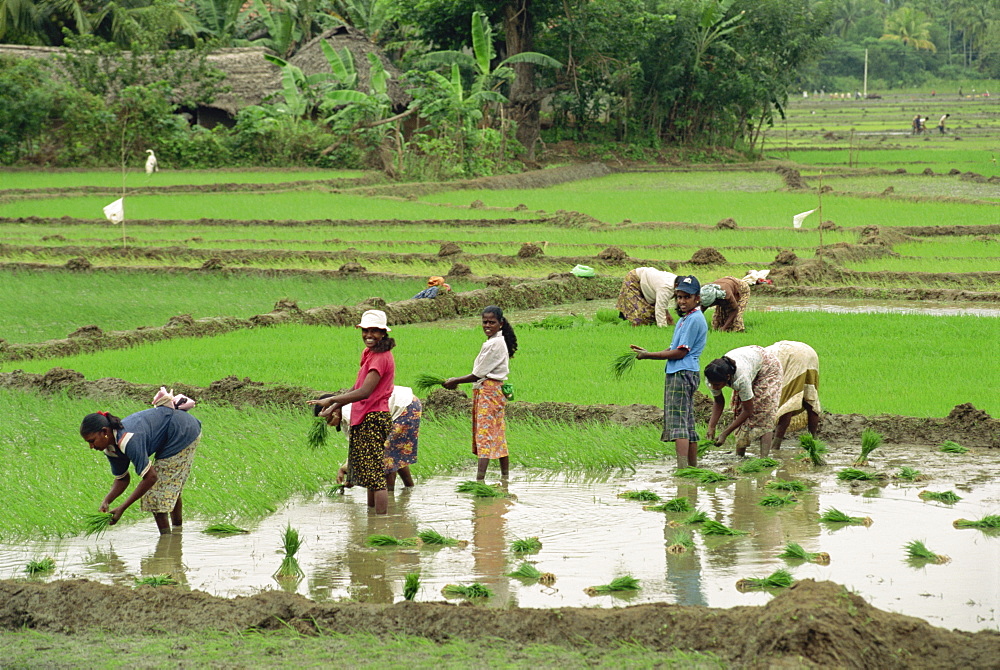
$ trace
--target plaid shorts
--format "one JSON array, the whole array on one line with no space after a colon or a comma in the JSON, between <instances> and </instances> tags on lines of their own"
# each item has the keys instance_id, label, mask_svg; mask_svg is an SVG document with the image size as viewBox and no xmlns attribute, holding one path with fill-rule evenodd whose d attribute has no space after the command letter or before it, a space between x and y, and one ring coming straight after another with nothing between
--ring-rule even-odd
<instances>
[{"instance_id":1,"label":"plaid shorts","mask_svg":"<svg viewBox=\"0 0 1000 670\"><path fill-rule=\"evenodd\" d=\"M665 375L664 399L664 426L661 440L666 442L685 438L694 441L699 439L695 429L693 396L699 385L700 375L699 371L683 370L675 373L669 373Z\"/></svg>"}]
</instances>

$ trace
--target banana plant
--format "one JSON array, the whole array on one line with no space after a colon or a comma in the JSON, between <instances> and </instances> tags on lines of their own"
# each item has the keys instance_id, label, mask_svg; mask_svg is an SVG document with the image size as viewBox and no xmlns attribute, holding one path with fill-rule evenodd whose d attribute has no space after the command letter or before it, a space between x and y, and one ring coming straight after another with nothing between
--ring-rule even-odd
<instances>
[{"instance_id":1,"label":"banana plant","mask_svg":"<svg viewBox=\"0 0 1000 670\"><path fill-rule=\"evenodd\" d=\"M321 47L332 71L305 75L301 69L282 58L268 54L263 55L265 59L281 68L282 86L281 92L290 113L297 118L303 116L315 107L318 99L322 98L336 84L352 89L357 83L357 74L351 52L346 46L339 53L325 40L321 40Z\"/></svg>"}]
</instances>

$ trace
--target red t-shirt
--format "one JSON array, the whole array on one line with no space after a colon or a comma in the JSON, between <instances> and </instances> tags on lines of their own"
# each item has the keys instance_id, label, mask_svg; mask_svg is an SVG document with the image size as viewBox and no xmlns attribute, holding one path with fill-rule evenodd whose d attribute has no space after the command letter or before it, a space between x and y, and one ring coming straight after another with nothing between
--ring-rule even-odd
<instances>
[{"instance_id":1,"label":"red t-shirt","mask_svg":"<svg viewBox=\"0 0 1000 670\"><path fill-rule=\"evenodd\" d=\"M351 416L351 427L360 424L369 412L382 411L389 411L389 398L393 390L394 385L395 363L391 351L387 352L376 353L366 347L362 353L359 371L356 382L353 388L357 389L361 387L370 370L376 370L380 376L379 382L369 397L352 403Z\"/></svg>"}]
</instances>

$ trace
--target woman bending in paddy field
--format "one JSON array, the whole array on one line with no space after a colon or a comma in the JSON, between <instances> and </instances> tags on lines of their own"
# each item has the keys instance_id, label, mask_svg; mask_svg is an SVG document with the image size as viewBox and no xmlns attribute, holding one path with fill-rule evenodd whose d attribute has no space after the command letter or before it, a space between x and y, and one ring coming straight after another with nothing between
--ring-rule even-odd
<instances>
[{"instance_id":1,"label":"woman bending in paddy field","mask_svg":"<svg viewBox=\"0 0 1000 670\"><path fill-rule=\"evenodd\" d=\"M391 330L387 325L386 313L379 310L364 311L359 325L365 347L362 353L359 370L353 389L346 393L308 401L308 404L324 407L319 416L328 417L345 405L351 404L348 460L356 483L367 489L369 507L373 507L376 514L386 514L388 507L387 481L384 463L385 445L391 426L389 399L394 386L395 364L391 351L395 345L395 340L387 335Z\"/></svg>"},{"instance_id":2,"label":"woman bending in paddy field","mask_svg":"<svg viewBox=\"0 0 1000 670\"><path fill-rule=\"evenodd\" d=\"M466 376L449 378L442 385L451 390L463 383L473 383L472 435L473 439L472 451L478 458L477 480L484 480L490 460L498 459L502 477L507 477L509 473L509 459L505 431L505 412L506 398L503 393L502 387L509 373L509 361L518 348L517 339L512 326L504 317L501 308L489 305L482 312L482 329L487 338L474 362L472 373Z\"/></svg>"},{"instance_id":3,"label":"woman bending in paddy field","mask_svg":"<svg viewBox=\"0 0 1000 670\"><path fill-rule=\"evenodd\" d=\"M794 341L780 341L764 348L778 359L782 367L782 380L781 391L777 413L778 418L773 437L773 449L779 449L792 418L804 411L807 413L807 427L810 434L816 438L819 425L821 408L818 393L819 378L818 367L818 356L814 349L805 343Z\"/></svg>"},{"instance_id":4,"label":"woman bending in paddy field","mask_svg":"<svg viewBox=\"0 0 1000 670\"><path fill-rule=\"evenodd\" d=\"M141 498L143 510L152 513L160 534L171 533L171 523L176 529L182 525L182 490L188 476L201 435L201 422L186 412L195 402L181 396L176 397L162 389L153 400L154 408L138 412L121 419L107 412L92 413L84 417L80 429L81 436L93 449L104 452L109 461L114 479L111 489L98 508L102 512L108 512L110 506L128 487L130 480L128 469L130 462L141 480L122 504L112 510L111 525L116 524L128 507Z\"/></svg>"},{"instance_id":5,"label":"woman bending in paddy field","mask_svg":"<svg viewBox=\"0 0 1000 670\"><path fill-rule=\"evenodd\" d=\"M706 366L705 376L715 400L707 429L707 438L714 439L717 446L721 446L732 432L737 432L736 454L743 457L751 441L759 437L761 441L760 457L767 457L770 451L781 391L783 374L780 361L773 353L759 346L751 345L729 351L724 357L714 360ZM725 398L721 389L726 386L733 388L733 403L734 421L715 439L715 429L725 407Z\"/></svg>"}]
</instances>

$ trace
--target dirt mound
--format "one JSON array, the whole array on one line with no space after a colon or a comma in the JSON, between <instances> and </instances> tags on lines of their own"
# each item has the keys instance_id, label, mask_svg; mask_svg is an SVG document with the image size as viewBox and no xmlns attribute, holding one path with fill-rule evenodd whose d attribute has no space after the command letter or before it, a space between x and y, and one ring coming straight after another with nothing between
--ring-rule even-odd
<instances>
[{"instance_id":1,"label":"dirt mound","mask_svg":"<svg viewBox=\"0 0 1000 670\"><path fill-rule=\"evenodd\" d=\"M794 265L798 259L795 253L790 250L785 249L780 251L776 256L773 263L775 265Z\"/></svg>"},{"instance_id":2,"label":"dirt mound","mask_svg":"<svg viewBox=\"0 0 1000 670\"><path fill-rule=\"evenodd\" d=\"M367 272L367 268L359 263L354 262L350 262L342 265L338 268L338 272L343 273L362 273Z\"/></svg>"},{"instance_id":3,"label":"dirt mound","mask_svg":"<svg viewBox=\"0 0 1000 670\"><path fill-rule=\"evenodd\" d=\"M472 274L471 269L467 265L460 263L454 263L447 273L448 277L459 277L468 276Z\"/></svg>"},{"instance_id":4,"label":"dirt mound","mask_svg":"<svg viewBox=\"0 0 1000 670\"><path fill-rule=\"evenodd\" d=\"M718 229L726 229L733 230L738 228L736 221L730 217L721 220L714 226Z\"/></svg>"},{"instance_id":5,"label":"dirt mound","mask_svg":"<svg viewBox=\"0 0 1000 670\"><path fill-rule=\"evenodd\" d=\"M821 249L822 255L827 260L842 264L846 262L857 262L886 257L899 257L899 254L894 252L889 248L880 244L856 245L844 242L825 246Z\"/></svg>"},{"instance_id":6,"label":"dirt mound","mask_svg":"<svg viewBox=\"0 0 1000 670\"><path fill-rule=\"evenodd\" d=\"M727 260L719 251L712 247L709 247L700 249L693 254L689 262L697 265L711 265L726 264Z\"/></svg>"},{"instance_id":7,"label":"dirt mound","mask_svg":"<svg viewBox=\"0 0 1000 670\"><path fill-rule=\"evenodd\" d=\"M585 213L575 211L557 210L555 214L549 220L552 224L567 227L603 226L603 222Z\"/></svg>"},{"instance_id":8,"label":"dirt mound","mask_svg":"<svg viewBox=\"0 0 1000 670\"><path fill-rule=\"evenodd\" d=\"M171 588L134 589L79 580L38 583L19 581L0 581L0 628L7 630L27 628L51 634L98 630L131 635L161 632L275 630L290 628L306 635L366 632L376 638L405 632L434 641L500 639L523 645L539 644L615 646L627 643L663 651L678 648L709 652L736 666L775 667L900 668L991 667L995 662L1000 633L989 631L970 633L937 628L917 618L879 610L838 584L805 579L782 592L763 607L743 606L721 609L655 603L621 608L496 609L436 602L401 602L391 605L349 602L317 603L297 595L274 591L230 599Z\"/></svg>"},{"instance_id":9,"label":"dirt mound","mask_svg":"<svg viewBox=\"0 0 1000 670\"><path fill-rule=\"evenodd\" d=\"M796 259L793 265L778 265L772 269L769 278L781 283L832 283L841 279L846 274L843 270L833 265L819 260L809 259Z\"/></svg>"},{"instance_id":10,"label":"dirt mound","mask_svg":"<svg viewBox=\"0 0 1000 670\"><path fill-rule=\"evenodd\" d=\"M972 403L965 403L954 407L947 417L949 421L974 423L987 422L993 418L987 412L977 409Z\"/></svg>"},{"instance_id":11,"label":"dirt mound","mask_svg":"<svg viewBox=\"0 0 1000 670\"><path fill-rule=\"evenodd\" d=\"M516 255L520 258L533 258L542 256L544 252L542 248L532 243L524 243Z\"/></svg>"},{"instance_id":12,"label":"dirt mound","mask_svg":"<svg viewBox=\"0 0 1000 670\"><path fill-rule=\"evenodd\" d=\"M280 299L275 304L272 310L274 312L284 312L301 313L302 309L298 306L296 301L288 299Z\"/></svg>"},{"instance_id":13,"label":"dirt mound","mask_svg":"<svg viewBox=\"0 0 1000 670\"><path fill-rule=\"evenodd\" d=\"M800 190L810 189L808 185L802 178L798 170L781 166L779 166L775 171L781 176L787 188L791 189Z\"/></svg>"},{"instance_id":14,"label":"dirt mound","mask_svg":"<svg viewBox=\"0 0 1000 670\"><path fill-rule=\"evenodd\" d=\"M625 251L615 246L611 246L601 251L597 256L600 260L615 261L620 261L625 260L628 256Z\"/></svg>"},{"instance_id":15,"label":"dirt mound","mask_svg":"<svg viewBox=\"0 0 1000 670\"><path fill-rule=\"evenodd\" d=\"M224 268L225 264L221 258L217 257L213 257L206 260L201 266L201 270L210 270L208 271L220 270Z\"/></svg>"},{"instance_id":16,"label":"dirt mound","mask_svg":"<svg viewBox=\"0 0 1000 670\"><path fill-rule=\"evenodd\" d=\"M64 266L67 269L73 271L84 271L92 269L92 264L84 257L77 257L68 260Z\"/></svg>"},{"instance_id":17,"label":"dirt mound","mask_svg":"<svg viewBox=\"0 0 1000 670\"><path fill-rule=\"evenodd\" d=\"M102 329L96 325L85 325L68 334L68 338L89 337L100 337L104 335Z\"/></svg>"},{"instance_id":18,"label":"dirt mound","mask_svg":"<svg viewBox=\"0 0 1000 670\"><path fill-rule=\"evenodd\" d=\"M462 249L458 245L453 242L446 242L441 245L438 252L438 257L445 257L456 254L462 253Z\"/></svg>"},{"instance_id":19,"label":"dirt mound","mask_svg":"<svg viewBox=\"0 0 1000 670\"><path fill-rule=\"evenodd\" d=\"M830 220L824 220L818 227L818 229L823 230L838 230L842 228Z\"/></svg>"}]
</instances>

